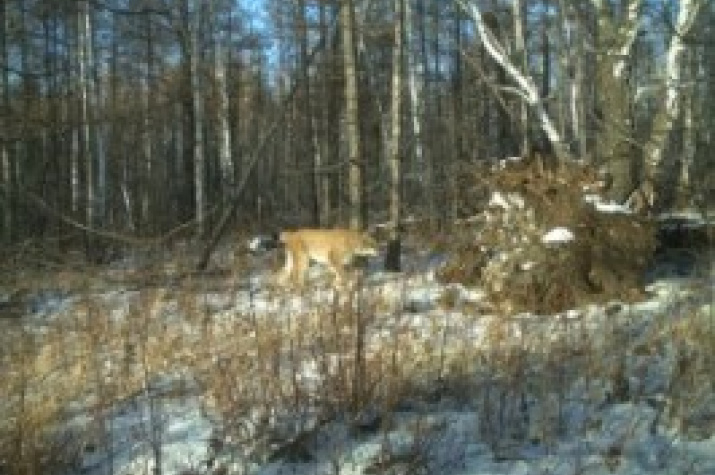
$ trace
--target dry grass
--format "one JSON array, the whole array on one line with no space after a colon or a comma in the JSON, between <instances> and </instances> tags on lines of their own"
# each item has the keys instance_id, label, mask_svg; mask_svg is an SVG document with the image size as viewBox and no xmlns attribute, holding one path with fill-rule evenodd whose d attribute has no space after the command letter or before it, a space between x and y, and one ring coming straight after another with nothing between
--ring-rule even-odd
<instances>
[{"instance_id":1,"label":"dry grass","mask_svg":"<svg viewBox=\"0 0 715 475\"><path fill-rule=\"evenodd\" d=\"M297 307L284 295L274 294L266 313L233 311L231 300L242 272L224 277L222 295L229 301L223 308L208 299L216 285L188 279L175 286L140 289L126 297L96 294L97 282L78 275L72 285L75 303L37 332L8 326L1 362L6 376L0 380L0 424L0 472L22 475L50 474L77 467L87 453L112 449L106 427L114 409L133 399L158 400L198 396L217 427L211 448L217 460L231 452L257 464L273 459L310 460L315 439L324 426L341 419L357 432L390 431L393 414L408 407L450 404L480 413L474 436L489 443L498 458L509 458L512 445L520 441L549 445L568 434L567 409L577 396L589 408L613 402L648 400L657 397L663 424L696 438L715 427L703 414L715 386L715 319L708 306L677 303L644 332L633 333L639 319L625 311L614 311L600 319L555 317L531 318L486 317L475 312L474 305L456 298L418 322L403 301L388 299L375 289L361 287L327 300L308 290L303 297L307 303ZM383 474L397 463L417 472L429 472L429 441L439 436L439 425L426 430L417 426L410 451L397 453L385 447L369 471ZM645 374L662 361L672 361L661 388L647 388ZM161 436L146 434L148 446L161 445ZM607 455L616 460L620 449L615 446Z\"/></svg>"}]
</instances>

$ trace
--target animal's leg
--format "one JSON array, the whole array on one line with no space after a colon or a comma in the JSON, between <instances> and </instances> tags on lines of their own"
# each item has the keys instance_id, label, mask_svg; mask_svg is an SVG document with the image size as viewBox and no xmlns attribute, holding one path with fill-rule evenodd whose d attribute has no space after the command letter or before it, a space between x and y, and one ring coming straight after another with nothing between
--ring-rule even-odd
<instances>
[{"instance_id":1,"label":"animal's leg","mask_svg":"<svg viewBox=\"0 0 715 475\"><path fill-rule=\"evenodd\" d=\"M296 255L294 257L294 263L293 276L294 282L300 286L304 285L306 273L308 269L310 263L308 254L303 250L303 252L296 252Z\"/></svg>"},{"instance_id":2,"label":"animal's leg","mask_svg":"<svg viewBox=\"0 0 715 475\"><path fill-rule=\"evenodd\" d=\"M279 285L283 286L287 284L291 278L294 271L295 265L293 253L290 249L286 248L285 251L285 257L284 265L277 277L277 281Z\"/></svg>"},{"instance_id":3,"label":"animal's leg","mask_svg":"<svg viewBox=\"0 0 715 475\"><path fill-rule=\"evenodd\" d=\"M330 269L334 276L334 281L337 286L342 287L344 280L344 264L343 259L340 253L334 252L329 252L327 266Z\"/></svg>"}]
</instances>

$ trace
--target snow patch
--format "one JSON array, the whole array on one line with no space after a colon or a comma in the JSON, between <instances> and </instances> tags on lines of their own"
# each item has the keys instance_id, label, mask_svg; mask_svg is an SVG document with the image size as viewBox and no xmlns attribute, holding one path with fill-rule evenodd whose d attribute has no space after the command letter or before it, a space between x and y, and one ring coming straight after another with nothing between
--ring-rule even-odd
<instances>
[{"instance_id":1,"label":"snow patch","mask_svg":"<svg viewBox=\"0 0 715 475\"><path fill-rule=\"evenodd\" d=\"M407 409L391 415L394 426L373 434L352 435L350 425L338 418L317 432L312 463L280 461L260 465L242 456L240 451L227 452L229 473L278 473L334 473L337 462L341 473L365 473L380 467L378 461L424 460L426 472L452 474L584 473L599 474L694 473L700 475L715 473L715 436L702 440L690 440L677 432L664 431L658 418L660 409L645 402L608 402L612 391L604 380L582 380L564 394L555 394L540 401L526 393L517 409L523 412L528 437L521 441L489 430L490 419L499 430L499 419L475 408L455 409L447 405L419 406L419 410ZM433 273L443 256L427 254L413 257L402 276L370 271L357 295L356 306L376 300L375 307L366 307L377 316L374 339L367 341L368 350L382 338L423 339L427 342L442 341L447 355L464 340L475 346L490 345L494 337L489 333L499 321L506 342L524 340L536 331L559 338L571 327L594 331L620 317L634 321L624 328L628 341L648 341L648 329L658 322L656 315L674 316L683 313L679 299L685 293L686 281L658 281L650 287L653 299L636 304L612 304L619 311L607 315L606 308L594 305L584 310L567 311L559 318L545 318L531 314L512 317L510 325L505 318L476 313L470 319L464 309L483 300L483 291L458 285L444 286L435 281ZM183 473L209 473L206 462L213 460L211 442L221 423L210 419L194 391L183 397L169 397L175 376L151 384L163 390L154 395L137 394L98 415L81 414L74 422L83 429L99 420L103 421L104 439L82 449L82 462L76 473L95 475L106 474L151 473L158 461L161 474L176 475ZM228 294L212 291L201 293L202 310L217 327L231 325L246 317L270 319L283 326L287 318L319 311L346 300L331 287L315 287L301 294L270 289L270 272L249 275ZM665 392L676 362L674 350L666 345L658 354L631 355L623 366L629 391L651 395ZM338 353L326 355L325 361L307 357L297 361L294 369L300 390L311 392L324 385L325 375L336 375L346 363ZM142 294L138 291L118 290L101 295L112 311L111 322L120 322ZM72 311L78 300L59 294L41 294L34 308L36 312L53 317ZM186 318L178 304L167 297L156 314L170 325L187 325L183 334L202 335ZM294 426L309 414L272 415L271 423L283 437L295 433ZM569 229L557 226L541 237L544 243L562 243L576 239ZM541 440L554 424L554 416L561 419L564 435ZM696 303L705 318L710 313L710 302ZM454 304L447 308L439 302L454 292ZM259 423L259 417L246 416L248 430ZM514 206L510 196L497 195L506 206ZM520 268L529 270L535 263L525 260ZM79 401L78 412L86 408Z\"/></svg>"},{"instance_id":2,"label":"snow patch","mask_svg":"<svg viewBox=\"0 0 715 475\"><path fill-rule=\"evenodd\" d=\"M519 209L523 209L525 205L525 202L523 197L516 193L502 193L495 190L490 197L487 207L500 208L507 210L515 208Z\"/></svg>"},{"instance_id":3,"label":"snow patch","mask_svg":"<svg viewBox=\"0 0 715 475\"><path fill-rule=\"evenodd\" d=\"M593 194L586 194L583 198L585 202L592 204L597 211L608 214L632 214L632 210L628 206L612 201L605 201L601 196Z\"/></svg>"},{"instance_id":4,"label":"snow patch","mask_svg":"<svg viewBox=\"0 0 715 475\"><path fill-rule=\"evenodd\" d=\"M542 242L545 244L555 244L573 241L575 237L573 233L569 229L562 227L556 227L547 232L542 238Z\"/></svg>"}]
</instances>

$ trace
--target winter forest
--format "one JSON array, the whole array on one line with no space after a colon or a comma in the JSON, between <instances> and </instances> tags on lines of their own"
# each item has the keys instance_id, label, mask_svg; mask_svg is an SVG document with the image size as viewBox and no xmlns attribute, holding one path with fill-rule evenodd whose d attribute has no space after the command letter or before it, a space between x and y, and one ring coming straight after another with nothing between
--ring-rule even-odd
<instances>
[{"instance_id":1,"label":"winter forest","mask_svg":"<svg viewBox=\"0 0 715 475\"><path fill-rule=\"evenodd\" d=\"M239 227L270 219L281 226L355 224L387 219L392 186L401 186L401 212L443 221L456 218L454 179L468 164L547 149L560 160L585 160L605 169L613 180L608 196L622 203L641 185L667 207L679 200L705 200L712 173L713 87L713 10L709 2L610 1L352 1L109 1L3 1L0 52L2 59L2 241L10 245L32 237L53 242L59 250L82 239L101 241L106 232L139 238L176 232L205 236L235 200L231 220Z\"/></svg>"},{"instance_id":2,"label":"winter forest","mask_svg":"<svg viewBox=\"0 0 715 475\"><path fill-rule=\"evenodd\" d=\"M0 475L153 474L576 474L715 473L715 46L715 3L702 0L0 0ZM259 245L280 230L340 228L375 242L376 255L362 256L353 245L324 240L311 255L311 243ZM301 286L278 285L275 276L300 262L303 251L311 265ZM350 277L338 286L322 260Z\"/></svg>"}]
</instances>

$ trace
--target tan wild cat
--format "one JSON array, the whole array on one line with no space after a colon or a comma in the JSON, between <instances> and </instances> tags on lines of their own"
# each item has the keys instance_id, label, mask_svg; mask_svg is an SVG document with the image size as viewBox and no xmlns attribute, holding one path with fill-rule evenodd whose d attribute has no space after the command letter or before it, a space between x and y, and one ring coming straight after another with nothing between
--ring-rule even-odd
<instances>
[{"instance_id":1,"label":"tan wild cat","mask_svg":"<svg viewBox=\"0 0 715 475\"><path fill-rule=\"evenodd\" d=\"M293 231L284 231L278 234L277 239L285 248L285 263L277 278L278 283L282 285L291 284L304 284L305 276L311 261L319 263L327 267L334 275L336 284L341 285L345 282L345 266L350 263L355 256L378 256L378 247L374 239L366 233L342 228L333 229L301 229Z\"/></svg>"}]
</instances>

